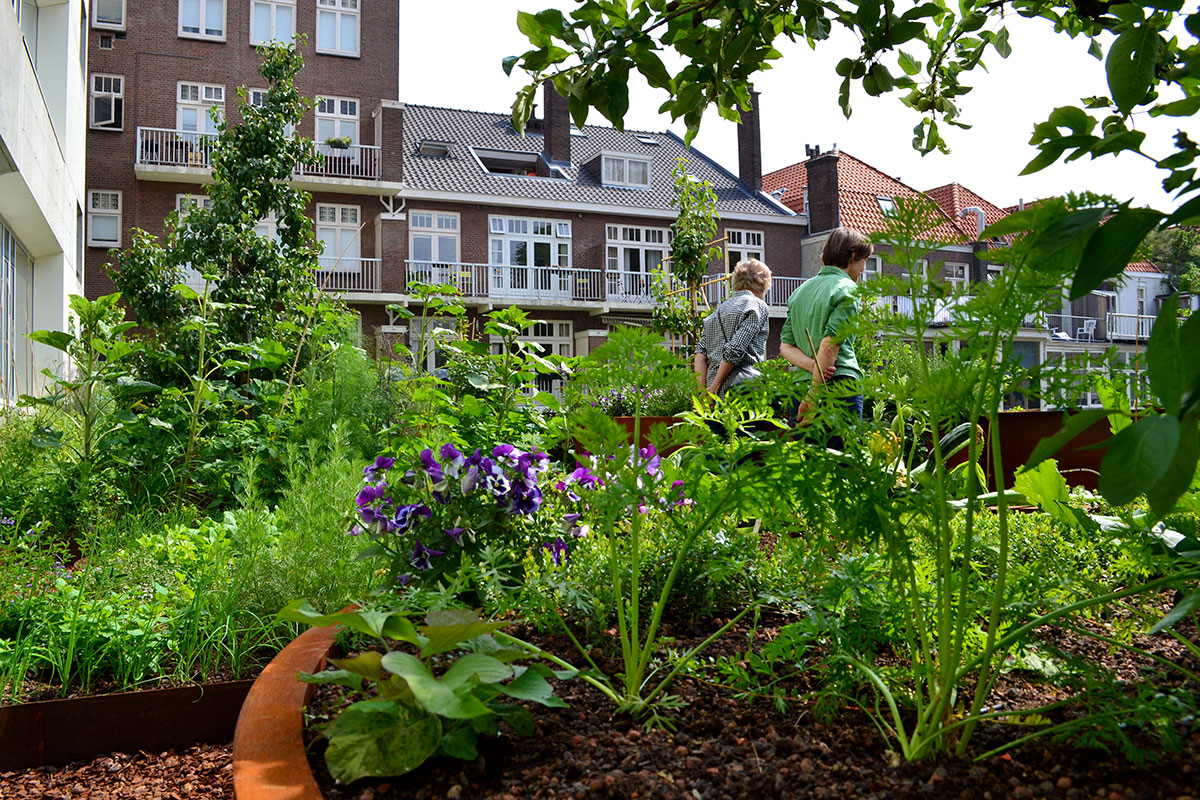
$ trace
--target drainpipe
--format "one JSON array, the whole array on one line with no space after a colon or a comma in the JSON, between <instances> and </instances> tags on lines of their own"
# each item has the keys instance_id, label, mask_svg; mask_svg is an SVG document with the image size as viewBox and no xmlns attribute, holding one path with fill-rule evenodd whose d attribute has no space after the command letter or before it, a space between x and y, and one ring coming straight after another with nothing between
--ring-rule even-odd
<instances>
[{"instance_id":1,"label":"drainpipe","mask_svg":"<svg viewBox=\"0 0 1200 800\"><path fill-rule=\"evenodd\" d=\"M962 209L959 213L959 218L965 218L968 214L972 214L976 215L977 229L976 241L982 240L982 234L985 227L985 218L983 210L979 207L971 206Z\"/></svg>"}]
</instances>

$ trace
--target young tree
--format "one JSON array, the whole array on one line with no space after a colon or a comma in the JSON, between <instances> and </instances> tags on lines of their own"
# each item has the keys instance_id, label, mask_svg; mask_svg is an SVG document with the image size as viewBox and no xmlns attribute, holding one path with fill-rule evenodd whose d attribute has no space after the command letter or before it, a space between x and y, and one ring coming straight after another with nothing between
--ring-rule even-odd
<instances>
[{"instance_id":1,"label":"young tree","mask_svg":"<svg viewBox=\"0 0 1200 800\"><path fill-rule=\"evenodd\" d=\"M1200 181L1195 174L1200 148L1183 130L1176 135L1174 152L1154 155L1141 150L1145 135L1132 124L1137 113L1191 118L1200 108L1200 12L1183 13L1183 0L1147 0L1118 4L1088 0L934 0L897 3L892 0L581 0L568 16L557 10L518 14L517 24L534 48L504 60L506 72L520 66L532 81L518 92L511 117L519 130L530 115L537 85L549 80L567 100L575 123L582 126L590 107L620 128L628 106L628 75L636 71L669 95L660 110L685 120L689 140L696 135L704 109L715 104L723 118L739 120L738 108L749 109L752 78L781 55L774 45L782 37L815 45L828 38L834 24L851 29L862 44L859 52L842 59L836 69L842 80L838 99L847 117L851 114L851 89L856 84L872 97L898 90L904 103L924 115L914 130L914 145L923 152L948 149L937 123L961 126L956 102L971 89L964 81L991 50L1005 58L1011 53L1003 16L1012 13L1043 20L1067 37L1088 37L1092 55L1103 62L1110 96L1081 99L1079 106L1060 107L1034 129L1032 141L1041 152L1023 171L1033 173L1055 162L1126 152L1140 153L1165 172L1163 187L1178 194L1180 205L1170 214L1118 204L1076 212L1059 232L1094 245L1080 250L1071 294L1078 298L1122 272L1143 238L1157 226L1200 223ZM686 65L672 75L659 55L670 50L686 59ZM1113 36L1106 49L1098 37Z\"/></svg>"}]
</instances>

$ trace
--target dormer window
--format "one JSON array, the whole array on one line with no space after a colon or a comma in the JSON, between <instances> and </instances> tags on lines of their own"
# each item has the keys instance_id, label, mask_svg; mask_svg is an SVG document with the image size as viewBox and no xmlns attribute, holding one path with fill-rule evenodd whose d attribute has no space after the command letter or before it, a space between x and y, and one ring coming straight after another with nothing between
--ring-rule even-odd
<instances>
[{"instance_id":1,"label":"dormer window","mask_svg":"<svg viewBox=\"0 0 1200 800\"><path fill-rule=\"evenodd\" d=\"M634 134L637 141L644 145L651 146L660 146L660 143L658 139L652 136L640 134Z\"/></svg>"},{"instance_id":2,"label":"dormer window","mask_svg":"<svg viewBox=\"0 0 1200 800\"><path fill-rule=\"evenodd\" d=\"M651 163L649 159L619 154L602 154L602 183L608 186L620 186L638 188L649 188L651 184Z\"/></svg>"},{"instance_id":3,"label":"dormer window","mask_svg":"<svg viewBox=\"0 0 1200 800\"><path fill-rule=\"evenodd\" d=\"M894 215L896 211L895 203L893 197L877 196L877 201L883 215L889 217Z\"/></svg>"},{"instance_id":4,"label":"dormer window","mask_svg":"<svg viewBox=\"0 0 1200 800\"><path fill-rule=\"evenodd\" d=\"M419 145L418 149L421 154L429 156L444 157L449 157L451 148L450 143L442 141L432 140L423 140Z\"/></svg>"},{"instance_id":5,"label":"dormer window","mask_svg":"<svg viewBox=\"0 0 1200 800\"><path fill-rule=\"evenodd\" d=\"M497 175L524 176L536 176L538 155L534 153L515 151L494 150L479 148L472 148L473 152L487 173Z\"/></svg>"},{"instance_id":6,"label":"dormer window","mask_svg":"<svg viewBox=\"0 0 1200 800\"><path fill-rule=\"evenodd\" d=\"M586 138L587 136L585 131L572 125L570 129L570 135L574 137L581 138Z\"/></svg>"}]
</instances>

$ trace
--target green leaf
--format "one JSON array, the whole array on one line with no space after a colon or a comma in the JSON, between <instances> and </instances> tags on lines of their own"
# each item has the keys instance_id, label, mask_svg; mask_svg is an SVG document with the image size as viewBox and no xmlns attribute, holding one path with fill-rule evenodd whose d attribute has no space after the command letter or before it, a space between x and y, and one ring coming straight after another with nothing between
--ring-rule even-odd
<instances>
[{"instance_id":1,"label":"green leaf","mask_svg":"<svg viewBox=\"0 0 1200 800\"><path fill-rule=\"evenodd\" d=\"M481 701L469 692L469 687L462 687L468 691L457 692L451 687L437 680L421 660L407 653L392 651L383 657L381 663L384 668L405 679L417 703L429 713L456 719L466 719L492 713Z\"/></svg>"},{"instance_id":2,"label":"green leaf","mask_svg":"<svg viewBox=\"0 0 1200 800\"><path fill-rule=\"evenodd\" d=\"M1098 40L1094 38L1089 40L1088 54L1099 60L1103 59L1103 50Z\"/></svg>"},{"instance_id":3,"label":"green leaf","mask_svg":"<svg viewBox=\"0 0 1200 800\"><path fill-rule=\"evenodd\" d=\"M412 715L395 701L371 700L356 703L343 710L327 729L326 734L330 741L325 756L331 775L340 783L350 783L361 778L403 775L417 768L436 752L442 736L442 725L438 718L425 715Z\"/></svg>"},{"instance_id":4,"label":"green leaf","mask_svg":"<svg viewBox=\"0 0 1200 800\"><path fill-rule=\"evenodd\" d=\"M441 682L453 690L473 678L484 684L496 683L511 678L513 674L513 668L491 656L479 653L469 653L458 658L455 662L442 676Z\"/></svg>"},{"instance_id":5,"label":"green leaf","mask_svg":"<svg viewBox=\"0 0 1200 800\"><path fill-rule=\"evenodd\" d=\"M1001 55L1002 58L1006 59L1011 55L1012 49L1009 40L1009 33L1007 27L1001 27L996 33L992 43L997 52Z\"/></svg>"},{"instance_id":6,"label":"green leaf","mask_svg":"<svg viewBox=\"0 0 1200 800\"><path fill-rule=\"evenodd\" d=\"M1102 463L1099 487L1105 498L1114 505L1125 505L1148 491L1163 477L1172 461L1179 444L1180 432L1179 420L1174 417L1157 415L1139 420L1113 437Z\"/></svg>"},{"instance_id":7,"label":"green leaf","mask_svg":"<svg viewBox=\"0 0 1200 800\"><path fill-rule=\"evenodd\" d=\"M52 347L63 352L69 352L70 345L75 341L74 337L67 333L60 331L52 331L41 330L28 333L28 338L35 342Z\"/></svg>"},{"instance_id":8,"label":"green leaf","mask_svg":"<svg viewBox=\"0 0 1200 800\"><path fill-rule=\"evenodd\" d=\"M1145 99L1155 80L1155 67L1157 63L1160 38L1157 30L1152 25L1144 24L1121 34L1110 48L1105 64L1109 88L1115 105L1123 113L1128 113L1137 105Z\"/></svg>"},{"instance_id":9,"label":"green leaf","mask_svg":"<svg viewBox=\"0 0 1200 800\"><path fill-rule=\"evenodd\" d=\"M1189 225L1200 224L1200 195L1186 202L1172 213L1165 223L1166 226L1179 225Z\"/></svg>"},{"instance_id":10,"label":"green leaf","mask_svg":"<svg viewBox=\"0 0 1200 800\"><path fill-rule=\"evenodd\" d=\"M1195 115L1200 109L1200 94L1157 106L1151 110L1151 116L1160 116L1164 115L1169 116L1190 117Z\"/></svg>"},{"instance_id":11,"label":"green leaf","mask_svg":"<svg viewBox=\"0 0 1200 800\"><path fill-rule=\"evenodd\" d=\"M1107 220L1090 238L1085 248L1078 267L1072 280L1070 299L1076 300L1085 296L1105 281L1122 274L1132 259L1139 245L1163 218L1163 214L1150 208L1123 209Z\"/></svg>"},{"instance_id":12,"label":"green leaf","mask_svg":"<svg viewBox=\"0 0 1200 800\"><path fill-rule=\"evenodd\" d=\"M1024 469L1017 474L1014 481L1014 488L1052 518L1073 528L1095 528L1096 524L1082 510L1073 508L1069 504L1069 492L1066 482L1053 459L1043 460L1034 469Z\"/></svg>"},{"instance_id":13,"label":"green leaf","mask_svg":"<svg viewBox=\"0 0 1200 800\"><path fill-rule=\"evenodd\" d=\"M456 649L461 644L483 634L487 634L504 627L509 623L499 622L486 623L479 620L477 612L471 611L450 609L431 612L426 618L426 625L420 628L420 633L427 638L422 648L422 657L426 658Z\"/></svg>"},{"instance_id":14,"label":"green leaf","mask_svg":"<svg viewBox=\"0 0 1200 800\"><path fill-rule=\"evenodd\" d=\"M469 761L473 761L478 758L478 751L477 747L478 735L471 725L457 725L443 736L440 743L440 752L451 757Z\"/></svg>"},{"instance_id":15,"label":"green leaf","mask_svg":"<svg viewBox=\"0 0 1200 800\"><path fill-rule=\"evenodd\" d=\"M63 435L61 431L56 430L43 426L38 426L34 430L31 436L31 444L35 447L41 449L57 449L63 446Z\"/></svg>"},{"instance_id":16,"label":"green leaf","mask_svg":"<svg viewBox=\"0 0 1200 800\"><path fill-rule=\"evenodd\" d=\"M1182 495L1189 490L1195 478L1198 459L1200 455L1200 438L1198 438L1198 419L1191 415L1180 422L1178 445L1170 464L1162 477L1145 493L1152 512L1161 518L1175 511L1177 502Z\"/></svg>"},{"instance_id":17,"label":"green leaf","mask_svg":"<svg viewBox=\"0 0 1200 800\"><path fill-rule=\"evenodd\" d=\"M517 27L529 40L536 48L547 48L551 43L551 36L544 28L543 23L533 14L527 12L517 11Z\"/></svg>"},{"instance_id":18,"label":"green leaf","mask_svg":"<svg viewBox=\"0 0 1200 800\"><path fill-rule=\"evenodd\" d=\"M298 680L304 683L341 685L356 691L361 689L363 679L361 675L346 670L339 669L335 670L324 670L317 673L299 672Z\"/></svg>"},{"instance_id":19,"label":"green leaf","mask_svg":"<svg viewBox=\"0 0 1200 800\"><path fill-rule=\"evenodd\" d=\"M1098 226L1107 213L1106 208L1093 208L1070 212L1056 220L1038 234L1033 243L1034 249L1044 254L1054 253L1076 242L1080 236L1090 235L1090 231Z\"/></svg>"},{"instance_id":20,"label":"green leaf","mask_svg":"<svg viewBox=\"0 0 1200 800\"><path fill-rule=\"evenodd\" d=\"M899 65L906 75L917 75L921 70L920 63L914 58L902 50L899 50Z\"/></svg>"},{"instance_id":21,"label":"green leaf","mask_svg":"<svg viewBox=\"0 0 1200 800\"><path fill-rule=\"evenodd\" d=\"M549 707L564 708L568 705L560 698L553 695L553 688L546 679L545 675L552 673L544 665L536 664L528 667L511 682L499 686L500 690L505 694L513 698L537 703Z\"/></svg>"},{"instance_id":22,"label":"green leaf","mask_svg":"<svg viewBox=\"0 0 1200 800\"><path fill-rule=\"evenodd\" d=\"M341 625L351 630L378 638L387 638L414 643L419 641L413 626L399 611L364 611L342 612L326 615L320 614L306 601L297 600L291 603L278 613L277 618L283 621L298 622L317 627L328 627L334 625Z\"/></svg>"},{"instance_id":23,"label":"green leaf","mask_svg":"<svg viewBox=\"0 0 1200 800\"><path fill-rule=\"evenodd\" d=\"M1146 349L1147 366L1151 387L1167 413L1177 417L1180 413L1182 396L1186 386L1182 369L1179 330L1177 313L1178 295L1172 294L1163 304L1153 327Z\"/></svg>"},{"instance_id":24,"label":"green leaf","mask_svg":"<svg viewBox=\"0 0 1200 800\"><path fill-rule=\"evenodd\" d=\"M1152 627L1148 633L1152 635L1168 629L1200 608L1200 588L1180 600L1167 615Z\"/></svg>"}]
</instances>

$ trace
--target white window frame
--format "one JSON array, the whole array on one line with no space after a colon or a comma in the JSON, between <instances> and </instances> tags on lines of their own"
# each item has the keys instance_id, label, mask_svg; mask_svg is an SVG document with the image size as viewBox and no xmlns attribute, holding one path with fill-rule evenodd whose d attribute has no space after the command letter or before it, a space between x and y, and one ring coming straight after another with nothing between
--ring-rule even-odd
<instances>
[{"instance_id":1,"label":"white window frame","mask_svg":"<svg viewBox=\"0 0 1200 800\"><path fill-rule=\"evenodd\" d=\"M223 85L201 83L190 81L178 81L176 87L176 130L180 131L184 130L182 118L184 109L192 109L197 111L197 130L187 132L199 135L215 136L217 131L207 131L207 124L212 121L209 115L209 108L217 107L223 120L225 101L225 89ZM195 87L197 100L181 99L183 87Z\"/></svg>"},{"instance_id":2,"label":"white window frame","mask_svg":"<svg viewBox=\"0 0 1200 800\"><path fill-rule=\"evenodd\" d=\"M876 255L872 255L867 258L861 280L866 281L876 278L883 274L883 261L881 257Z\"/></svg>"},{"instance_id":3,"label":"white window frame","mask_svg":"<svg viewBox=\"0 0 1200 800\"><path fill-rule=\"evenodd\" d=\"M535 343L542 347L542 355L557 355L570 358L574 353L575 345L574 322L556 318L535 321L517 337L517 341ZM545 392L561 399L562 395L563 381L560 376L552 374L543 375L539 374L533 382L525 385L522 389L522 394L531 398L540 392ZM503 338L493 335L488 338L492 354L502 354Z\"/></svg>"},{"instance_id":4,"label":"white window frame","mask_svg":"<svg viewBox=\"0 0 1200 800\"><path fill-rule=\"evenodd\" d=\"M93 129L115 131L123 131L123 111L125 80L124 75L101 73L92 73L89 79L89 127ZM96 118L96 102L97 98L107 98L110 102L113 124L97 123ZM110 81L108 91L97 91L97 79ZM119 82L120 90L115 89ZM120 110L118 114L118 103Z\"/></svg>"},{"instance_id":5,"label":"white window frame","mask_svg":"<svg viewBox=\"0 0 1200 800\"><path fill-rule=\"evenodd\" d=\"M181 220L186 216L189 206L193 206L203 209L212 209L212 198L206 194L176 194L175 209L179 215ZM179 277L180 281L198 292L204 292L206 285L206 281L202 274L188 263L181 265L182 273Z\"/></svg>"},{"instance_id":6,"label":"white window frame","mask_svg":"<svg viewBox=\"0 0 1200 800\"><path fill-rule=\"evenodd\" d=\"M488 222L489 293L499 296L536 294L542 296L556 295L569 297L571 293L572 244L569 221L543 217L523 217L503 215L489 215ZM549 263L538 266L536 254L543 244L549 249ZM524 263L516 263L515 252L524 244ZM560 235L564 230L564 222L567 236Z\"/></svg>"},{"instance_id":7,"label":"white window frame","mask_svg":"<svg viewBox=\"0 0 1200 800\"><path fill-rule=\"evenodd\" d=\"M726 229L726 249L727 267L730 272L742 260L753 258L764 262L765 233L760 230L734 229ZM740 254L739 258L734 257L735 253Z\"/></svg>"},{"instance_id":8,"label":"white window frame","mask_svg":"<svg viewBox=\"0 0 1200 800\"><path fill-rule=\"evenodd\" d=\"M628 188L649 189L652 185L653 178L652 169L652 159L644 156L614 152L602 151L601 156L601 183L605 186ZM646 182L634 182L629 176L629 162L637 162L645 166L646 174ZM616 173L619 164L621 174Z\"/></svg>"},{"instance_id":9,"label":"white window frame","mask_svg":"<svg viewBox=\"0 0 1200 800\"><path fill-rule=\"evenodd\" d=\"M359 57L361 50L362 24L360 0L317 0L315 37L317 53L348 57ZM333 15L336 46L332 48L322 46L320 36L321 19L323 15ZM354 36L353 49L348 49L342 39L342 32L343 17L353 16L356 22Z\"/></svg>"},{"instance_id":10,"label":"white window frame","mask_svg":"<svg viewBox=\"0 0 1200 800\"><path fill-rule=\"evenodd\" d=\"M952 287L958 290L962 289L967 283L969 272L969 264L962 262L945 262L943 265L943 270L945 274L944 280Z\"/></svg>"},{"instance_id":11,"label":"white window frame","mask_svg":"<svg viewBox=\"0 0 1200 800\"><path fill-rule=\"evenodd\" d=\"M297 36L297 5L296 0L251 0L250 5L249 32L249 43L253 45L264 44L272 42L279 42L285 44L289 43ZM256 38L255 23L255 8L260 5L269 6L270 26L270 35L266 38ZM279 7L285 7L291 9L292 21L292 34L287 40L276 37L277 21L277 15Z\"/></svg>"},{"instance_id":12,"label":"white window frame","mask_svg":"<svg viewBox=\"0 0 1200 800\"><path fill-rule=\"evenodd\" d=\"M323 246L319 269L324 272L357 272L361 270L361 246L362 212L360 206L355 205L319 203L316 212L316 231L318 240ZM336 252L324 253L324 239L320 237L321 228L335 231L334 245ZM321 220L322 214L331 210L336 217L332 220ZM347 220L347 216L353 216L353 221ZM345 235L350 237L348 242L344 241Z\"/></svg>"},{"instance_id":13,"label":"white window frame","mask_svg":"<svg viewBox=\"0 0 1200 800\"><path fill-rule=\"evenodd\" d=\"M200 23L198 32L185 31L183 24L184 19L183 4L190 0L180 0L177 4L177 35L181 38L185 38L224 42L226 38L228 25L228 15L227 0L221 0L220 23L220 34L215 34L207 32L212 27L208 18L208 0L193 0L199 4Z\"/></svg>"},{"instance_id":14,"label":"white window frame","mask_svg":"<svg viewBox=\"0 0 1200 800\"><path fill-rule=\"evenodd\" d=\"M120 190L99 189L101 190L88 190L87 207L87 243L88 247L117 248L121 247L122 215L123 196ZM98 240L93 238L93 222L96 217L103 217L116 218L116 236L114 241ZM116 202L116 209L97 209L94 205L98 195L106 195L115 196Z\"/></svg>"},{"instance_id":15,"label":"white window frame","mask_svg":"<svg viewBox=\"0 0 1200 800\"><path fill-rule=\"evenodd\" d=\"M357 158L357 150L353 147L359 143L359 112L362 106L357 98L326 96L317 96L314 108L314 138L317 150L326 155L335 155L343 153ZM351 147L349 152L336 149L324 144L327 139L346 135L344 131L347 125L351 126L350 133ZM334 132L332 136L320 136L320 128L323 121L332 123ZM353 115L345 108L348 103L353 103Z\"/></svg>"},{"instance_id":16,"label":"white window frame","mask_svg":"<svg viewBox=\"0 0 1200 800\"><path fill-rule=\"evenodd\" d=\"M122 31L126 30L127 18L127 0L119 0L121 7L121 21L117 23L101 22L98 7L102 0L92 0L91 6L92 10L91 19L91 27L97 29Z\"/></svg>"}]
</instances>

